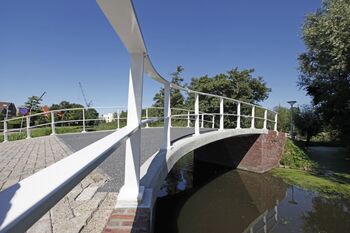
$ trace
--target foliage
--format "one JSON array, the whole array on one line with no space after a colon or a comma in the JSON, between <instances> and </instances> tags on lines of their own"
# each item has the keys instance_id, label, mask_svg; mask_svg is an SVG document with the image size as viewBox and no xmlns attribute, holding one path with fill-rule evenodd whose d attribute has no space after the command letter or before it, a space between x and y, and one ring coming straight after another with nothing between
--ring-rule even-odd
<instances>
[{"instance_id":1,"label":"foliage","mask_svg":"<svg viewBox=\"0 0 350 233\"><path fill-rule=\"evenodd\" d=\"M316 135L321 131L322 127L322 123L320 118L313 107L309 105L304 105L299 113L296 114L294 120L296 126L299 131L300 131L301 135L306 136L306 138L307 146L310 141L311 137Z\"/></svg>"},{"instance_id":2,"label":"foliage","mask_svg":"<svg viewBox=\"0 0 350 233\"><path fill-rule=\"evenodd\" d=\"M172 107L175 108L179 108L183 107L184 103L184 98L180 91L180 90L175 89L171 89L170 96L170 102ZM184 70L182 66L177 66L176 71L172 73L171 74L171 82L177 85L181 86L183 81L183 77L182 79L181 74ZM164 105L164 88L160 88L162 89L157 93L156 94L153 99L155 102L153 106L158 107L163 107Z\"/></svg>"},{"instance_id":3,"label":"foliage","mask_svg":"<svg viewBox=\"0 0 350 233\"><path fill-rule=\"evenodd\" d=\"M274 176L281 177L287 184L295 185L304 189L314 191L327 195L333 195L335 194L343 196L350 199L350 186L349 182L343 182L344 178L348 180L350 179L350 175L342 173L332 174L335 176L326 175L293 169L281 168L276 168L271 171ZM340 179L339 177L344 177Z\"/></svg>"},{"instance_id":4,"label":"foliage","mask_svg":"<svg viewBox=\"0 0 350 233\"><path fill-rule=\"evenodd\" d=\"M275 110L278 114L278 131L283 132L290 132L291 118L291 112L289 108L278 106L279 107L274 107L274 112Z\"/></svg>"},{"instance_id":5,"label":"foliage","mask_svg":"<svg viewBox=\"0 0 350 233\"><path fill-rule=\"evenodd\" d=\"M287 139L281 161L280 160L281 165L283 165L287 167L295 169L310 170L314 168L315 168L315 163L312 162L309 158L307 154L301 148L294 144L291 140Z\"/></svg>"},{"instance_id":6,"label":"foliage","mask_svg":"<svg viewBox=\"0 0 350 233\"><path fill-rule=\"evenodd\" d=\"M205 76L197 78L192 78L189 89L221 96L237 99L242 101L256 104L268 98L268 95L271 89L267 87L262 77L253 77L252 75L255 69L250 69L239 71L237 67L225 73L219 74L213 77ZM220 111L219 99L208 96L200 96L200 111L214 113L219 113ZM236 114L237 104L229 101L224 101L225 113L232 114ZM186 103L189 109L193 109L194 103L194 95L189 95ZM252 107L242 106L241 113L244 114L249 115ZM234 127L233 123L235 119L228 118L225 121L226 127ZM258 109L256 113L260 113Z\"/></svg>"},{"instance_id":7,"label":"foliage","mask_svg":"<svg viewBox=\"0 0 350 233\"><path fill-rule=\"evenodd\" d=\"M303 31L303 39L306 45L307 51L299 56L301 74L299 82L299 85L306 90L309 95L313 97L313 101L321 115L324 121L329 123L332 128L338 130L348 146L350 143L350 121L348 120L350 116L350 34L350 0L327 0L323 2L323 7L316 12L308 16L304 24Z\"/></svg>"},{"instance_id":8,"label":"foliage","mask_svg":"<svg viewBox=\"0 0 350 233\"><path fill-rule=\"evenodd\" d=\"M32 111L30 112L32 113L37 113L41 112L41 106L40 106L42 99L41 101L40 97L36 96L30 96L32 97L28 97L28 99L25 103L25 106Z\"/></svg>"},{"instance_id":9,"label":"foliage","mask_svg":"<svg viewBox=\"0 0 350 233\"><path fill-rule=\"evenodd\" d=\"M55 116L61 121L67 121L76 120L78 121L77 122L67 124L69 125L74 124L76 125L83 124L77 120L81 120L83 119L83 115L82 110L71 110L69 111L63 111ZM50 110L68 109L79 108L84 108L84 106L80 104L75 103L71 103L67 101L63 101L58 104L53 104L50 108ZM85 110L85 118L86 120L93 119L97 119L99 115L97 111L92 108L90 108ZM86 125L94 125L97 123L94 121L86 121Z\"/></svg>"}]
</instances>

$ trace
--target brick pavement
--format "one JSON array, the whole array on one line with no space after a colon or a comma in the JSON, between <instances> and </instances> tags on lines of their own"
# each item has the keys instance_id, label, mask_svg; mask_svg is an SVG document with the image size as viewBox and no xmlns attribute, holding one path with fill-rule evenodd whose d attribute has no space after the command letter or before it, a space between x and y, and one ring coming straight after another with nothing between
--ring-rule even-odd
<instances>
[{"instance_id":1,"label":"brick pavement","mask_svg":"<svg viewBox=\"0 0 350 233\"><path fill-rule=\"evenodd\" d=\"M95 232L102 232L105 225L115 206L117 192L97 192L98 188L104 185L110 179L104 172L97 168L70 192L36 223L28 230L28 233L37 233L41 232L56 233ZM55 136L48 136L4 143L0 143L0 191L1 191L23 179L73 153L60 139Z\"/></svg>"}]
</instances>

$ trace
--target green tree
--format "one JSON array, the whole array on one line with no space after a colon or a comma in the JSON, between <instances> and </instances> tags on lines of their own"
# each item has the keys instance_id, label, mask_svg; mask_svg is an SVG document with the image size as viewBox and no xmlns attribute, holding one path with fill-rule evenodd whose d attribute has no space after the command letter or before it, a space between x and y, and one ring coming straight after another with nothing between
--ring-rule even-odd
<instances>
[{"instance_id":1,"label":"green tree","mask_svg":"<svg viewBox=\"0 0 350 233\"><path fill-rule=\"evenodd\" d=\"M300 131L301 135L306 136L307 144L308 145L310 141L311 137L316 135L321 131L322 127L321 121L319 116L315 110L311 105L306 105L302 106L301 110L294 115L294 120L296 128Z\"/></svg>"},{"instance_id":2,"label":"green tree","mask_svg":"<svg viewBox=\"0 0 350 233\"><path fill-rule=\"evenodd\" d=\"M274 108L274 112L275 110L278 114L278 131L285 132L290 132L291 118L291 113L290 109L285 107L279 106L275 107Z\"/></svg>"},{"instance_id":3,"label":"green tree","mask_svg":"<svg viewBox=\"0 0 350 233\"><path fill-rule=\"evenodd\" d=\"M192 90L218 95L235 99L250 103L256 104L268 98L269 93L271 89L267 87L262 77L253 77L254 69L246 69L241 71L236 68L225 73L219 74L213 77L205 76L197 78L192 78L190 85L188 87ZM200 111L210 113L219 113L219 99L208 96L200 96ZM235 103L228 101L224 101L225 114L236 114L237 107ZM227 127L234 127L234 122L237 120L233 117L227 117L225 123ZM194 103L194 95L190 95L186 101L189 109L193 109ZM242 106L241 113L248 115L251 110L251 106ZM250 119L242 118L242 125L245 126L250 123ZM263 112L257 109L257 113L263 114Z\"/></svg>"},{"instance_id":4,"label":"green tree","mask_svg":"<svg viewBox=\"0 0 350 233\"><path fill-rule=\"evenodd\" d=\"M37 113L41 112L41 106L40 106L42 99L41 101L40 97L36 96L30 96L32 97L28 97L28 99L25 103L25 106L32 111L30 112L32 113Z\"/></svg>"},{"instance_id":5,"label":"green tree","mask_svg":"<svg viewBox=\"0 0 350 233\"><path fill-rule=\"evenodd\" d=\"M55 117L57 117L61 120L65 120L69 121L74 120L79 120L83 119L82 110L72 110L70 111L63 111L59 114ZM67 101L63 101L58 104L53 104L50 108L50 110L68 109L79 108L84 108L84 106L80 104L75 103L71 103ZM85 118L86 120L93 119L97 119L99 116L98 112L94 108L90 108L85 111ZM86 121L86 125L92 125L97 124L98 121L91 121ZM83 123L77 121L75 124L81 124Z\"/></svg>"},{"instance_id":6,"label":"green tree","mask_svg":"<svg viewBox=\"0 0 350 233\"><path fill-rule=\"evenodd\" d=\"M170 99L171 107L178 108L179 108L183 107L184 103L184 98L180 91L180 90L175 89L171 89L170 95ZM182 85L183 79L181 76L181 74L184 70L185 69L181 66L177 66L175 72L171 73L171 82L180 86ZM157 93L156 94L153 99L155 102L153 106L158 107L163 107L164 105L164 88L160 88L162 89Z\"/></svg>"},{"instance_id":7,"label":"green tree","mask_svg":"<svg viewBox=\"0 0 350 233\"><path fill-rule=\"evenodd\" d=\"M307 92L313 98L313 102L324 120L334 129L338 130L342 139L349 145L350 143L350 112L348 105L350 98L350 0L325 0L321 9L307 17L303 27L303 39L306 45L307 51L299 56L300 69L301 73L299 83L300 87L304 88Z\"/></svg>"}]
</instances>

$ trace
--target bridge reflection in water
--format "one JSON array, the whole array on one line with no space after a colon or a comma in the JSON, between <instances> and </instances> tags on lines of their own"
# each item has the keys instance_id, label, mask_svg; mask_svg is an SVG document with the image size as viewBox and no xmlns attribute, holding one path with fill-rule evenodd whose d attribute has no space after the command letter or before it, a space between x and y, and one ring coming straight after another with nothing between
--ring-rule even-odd
<instances>
[{"instance_id":1,"label":"bridge reflection in water","mask_svg":"<svg viewBox=\"0 0 350 233\"><path fill-rule=\"evenodd\" d=\"M278 210L277 205L286 195L287 189L287 185L279 179L273 177L269 175L259 174L227 168L197 161L193 158L193 154L189 154L177 163L166 179L160 192L157 202L155 232L179 232L183 233L226 232L270 232L277 222Z\"/></svg>"}]
</instances>

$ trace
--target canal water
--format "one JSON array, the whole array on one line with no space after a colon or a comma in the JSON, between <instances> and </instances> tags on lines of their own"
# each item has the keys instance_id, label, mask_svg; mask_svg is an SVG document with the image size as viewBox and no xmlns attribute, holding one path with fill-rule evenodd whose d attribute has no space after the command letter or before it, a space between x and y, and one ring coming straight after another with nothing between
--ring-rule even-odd
<instances>
[{"instance_id":1,"label":"canal water","mask_svg":"<svg viewBox=\"0 0 350 233\"><path fill-rule=\"evenodd\" d=\"M237 232L323 232L350 233L350 201L336 196L326 198L317 193L306 191L286 184L280 179L267 174L257 174L238 170L234 170L209 164L194 161L193 153L190 153L177 162L164 182L157 200L155 222L155 233L214 233Z\"/></svg>"}]
</instances>

